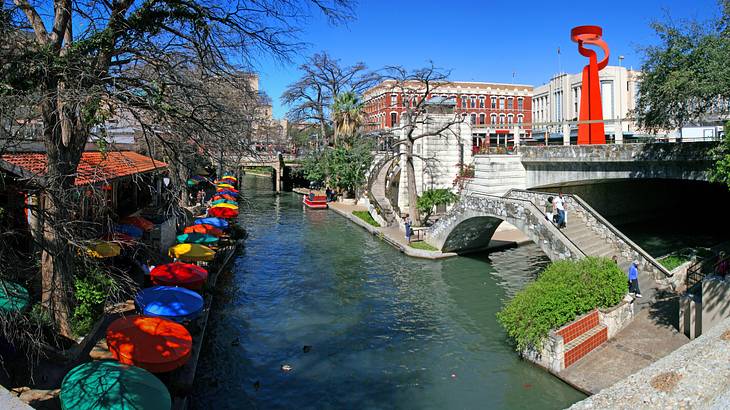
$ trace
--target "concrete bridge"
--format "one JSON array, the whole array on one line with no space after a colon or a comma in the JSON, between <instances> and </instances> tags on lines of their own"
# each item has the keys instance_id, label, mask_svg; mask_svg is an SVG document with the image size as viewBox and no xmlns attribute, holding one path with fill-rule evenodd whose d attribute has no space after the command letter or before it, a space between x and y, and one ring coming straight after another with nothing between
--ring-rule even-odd
<instances>
[{"instance_id":1,"label":"concrete bridge","mask_svg":"<svg viewBox=\"0 0 730 410\"><path fill-rule=\"evenodd\" d=\"M600 182L634 179L654 179L700 181L708 181L707 170L711 164L709 152L717 142L693 142L691 143L651 143L610 145L526 146L518 147L512 155L478 155L474 157L475 177L468 186L470 191L500 196L512 188L527 189L537 189L583 183Z\"/></svg>"},{"instance_id":2,"label":"concrete bridge","mask_svg":"<svg viewBox=\"0 0 730 410\"><path fill-rule=\"evenodd\" d=\"M301 166L299 162L294 162L294 158L290 156L286 156L280 153L275 155L268 155L245 157L239 158L234 161L238 166L243 168L248 167L272 167L272 182L275 192L283 192L285 182L288 178L288 171L292 168L296 168Z\"/></svg>"}]
</instances>

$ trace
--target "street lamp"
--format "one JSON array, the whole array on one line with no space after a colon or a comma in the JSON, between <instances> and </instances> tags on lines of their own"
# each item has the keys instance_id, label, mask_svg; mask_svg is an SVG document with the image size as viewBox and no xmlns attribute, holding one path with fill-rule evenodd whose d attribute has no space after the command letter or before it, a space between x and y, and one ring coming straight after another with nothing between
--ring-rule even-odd
<instances>
[{"instance_id":1,"label":"street lamp","mask_svg":"<svg viewBox=\"0 0 730 410\"><path fill-rule=\"evenodd\" d=\"M622 64L624 57L623 55L619 55L619 71L618 80L619 84L618 95L618 133L615 132L615 144L622 144L623 142L622 115L623 117L622 107L622 103L623 85L621 80L622 68L623 70Z\"/></svg>"}]
</instances>

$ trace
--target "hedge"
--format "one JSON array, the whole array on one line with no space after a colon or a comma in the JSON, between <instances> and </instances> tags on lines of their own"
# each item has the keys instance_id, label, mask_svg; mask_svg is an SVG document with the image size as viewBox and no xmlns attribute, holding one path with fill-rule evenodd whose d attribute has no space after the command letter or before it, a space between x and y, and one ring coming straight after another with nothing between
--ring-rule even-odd
<instances>
[{"instance_id":1,"label":"hedge","mask_svg":"<svg viewBox=\"0 0 730 410\"><path fill-rule=\"evenodd\" d=\"M611 259L588 257L580 260L564 260L553 262L540 274L537 280L518 293L497 315L498 320L516 345L516 349L520 352L529 347L533 347L539 350L548 332L574 320L577 316L597 308L607 308L618 304L627 292L627 276Z\"/></svg>"}]
</instances>

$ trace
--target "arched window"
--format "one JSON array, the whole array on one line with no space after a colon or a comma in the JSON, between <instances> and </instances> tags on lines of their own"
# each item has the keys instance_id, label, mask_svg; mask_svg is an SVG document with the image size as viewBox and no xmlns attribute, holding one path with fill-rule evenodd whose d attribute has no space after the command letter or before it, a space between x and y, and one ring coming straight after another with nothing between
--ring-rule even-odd
<instances>
[{"instance_id":1,"label":"arched window","mask_svg":"<svg viewBox=\"0 0 730 410\"><path fill-rule=\"evenodd\" d=\"M509 109L513 109L513 97L512 99L511 97L507 99L507 108Z\"/></svg>"},{"instance_id":2,"label":"arched window","mask_svg":"<svg viewBox=\"0 0 730 410\"><path fill-rule=\"evenodd\" d=\"M499 124L505 124L505 115L503 114L502 113L499 117Z\"/></svg>"},{"instance_id":3,"label":"arched window","mask_svg":"<svg viewBox=\"0 0 730 410\"><path fill-rule=\"evenodd\" d=\"M491 124L496 124L497 122L497 115L495 114L491 114Z\"/></svg>"},{"instance_id":4,"label":"arched window","mask_svg":"<svg viewBox=\"0 0 730 410\"><path fill-rule=\"evenodd\" d=\"M496 97L491 97L491 107L492 109L496 109Z\"/></svg>"},{"instance_id":5,"label":"arched window","mask_svg":"<svg viewBox=\"0 0 730 410\"><path fill-rule=\"evenodd\" d=\"M470 117L470 122L472 125L476 124L476 114L471 114Z\"/></svg>"},{"instance_id":6,"label":"arched window","mask_svg":"<svg viewBox=\"0 0 730 410\"><path fill-rule=\"evenodd\" d=\"M524 116L520 114L520 115L517 116L517 120L519 125L521 126L523 124L523 120Z\"/></svg>"},{"instance_id":7,"label":"arched window","mask_svg":"<svg viewBox=\"0 0 730 410\"><path fill-rule=\"evenodd\" d=\"M514 116L511 114L509 114L507 118L508 124L511 125L513 124L513 120Z\"/></svg>"},{"instance_id":8,"label":"arched window","mask_svg":"<svg viewBox=\"0 0 730 410\"><path fill-rule=\"evenodd\" d=\"M479 115L479 124L485 124L485 114L481 113Z\"/></svg>"},{"instance_id":9,"label":"arched window","mask_svg":"<svg viewBox=\"0 0 730 410\"><path fill-rule=\"evenodd\" d=\"M470 99L470 108L476 108L476 100L475 96L471 96Z\"/></svg>"},{"instance_id":10,"label":"arched window","mask_svg":"<svg viewBox=\"0 0 730 410\"><path fill-rule=\"evenodd\" d=\"M390 116L391 122L391 126L394 127L398 125L398 114L395 112L391 112Z\"/></svg>"}]
</instances>

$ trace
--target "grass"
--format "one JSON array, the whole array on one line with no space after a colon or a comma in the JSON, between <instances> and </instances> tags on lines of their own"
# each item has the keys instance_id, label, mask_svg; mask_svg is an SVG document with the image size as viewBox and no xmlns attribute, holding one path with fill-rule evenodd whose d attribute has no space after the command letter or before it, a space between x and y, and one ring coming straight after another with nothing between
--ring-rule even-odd
<instances>
[{"instance_id":1,"label":"grass","mask_svg":"<svg viewBox=\"0 0 730 410\"><path fill-rule=\"evenodd\" d=\"M415 249L430 251L438 251L438 249L432 246L425 242L421 241L414 241L409 244L409 246Z\"/></svg>"},{"instance_id":2,"label":"grass","mask_svg":"<svg viewBox=\"0 0 730 410\"><path fill-rule=\"evenodd\" d=\"M686 262L690 260L690 257L686 255L681 255L673 254L666 257L659 260L659 261L664 267L670 271L678 267Z\"/></svg>"},{"instance_id":3,"label":"grass","mask_svg":"<svg viewBox=\"0 0 730 410\"><path fill-rule=\"evenodd\" d=\"M356 216L366 222L372 226L376 227L380 227L379 223L372 218L368 211L352 211L352 214Z\"/></svg>"}]
</instances>

